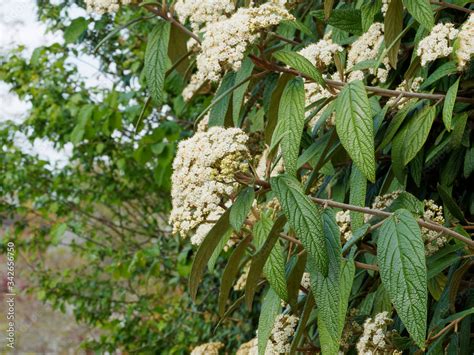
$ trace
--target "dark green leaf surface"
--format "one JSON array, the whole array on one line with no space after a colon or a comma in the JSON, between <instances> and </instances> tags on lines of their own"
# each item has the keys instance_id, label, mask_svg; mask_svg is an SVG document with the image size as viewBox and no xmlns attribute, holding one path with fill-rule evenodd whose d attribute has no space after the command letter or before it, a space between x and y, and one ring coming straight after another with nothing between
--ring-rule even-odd
<instances>
[{"instance_id":1,"label":"dark green leaf surface","mask_svg":"<svg viewBox=\"0 0 474 355\"><path fill-rule=\"evenodd\" d=\"M429 0L403 0L403 3L406 7L409 13L424 27L429 30L434 26L434 17Z\"/></svg>"},{"instance_id":2,"label":"dark green leaf surface","mask_svg":"<svg viewBox=\"0 0 474 355\"><path fill-rule=\"evenodd\" d=\"M453 110L458 90L458 89L460 78L458 78L454 84L448 89L444 102L443 111L443 121L447 130L450 131L452 127L452 118Z\"/></svg>"},{"instance_id":3,"label":"dark green leaf surface","mask_svg":"<svg viewBox=\"0 0 474 355\"><path fill-rule=\"evenodd\" d=\"M230 209L230 218L229 216L231 226L237 231L239 231L244 223L250 211L255 197L255 193L253 187L249 186L242 190L239 194L237 198L234 203Z\"/></svg>"},{"instance_id":4,"label":"dark green leaf surface","mask_svg":"<svg viewBox=\"0 0 474 355\"><path fill-rule=\"evenodd\" d=\"M214 99L219 98L219 101L214 104L210 111L209 118L209 127L216 126L224 126L226 123L226 117L229 107L230 101L231 103L232 92L228 92L224 97L221 97L224 93L231 89L234 86L235 82L236 73L232 72L228 72L224 77L219 87L216 92Z\"/></svg>"},{"instance_id":5,"label":"dark green leaf surface","mask_svg":"<svg viewBox=\"0 0 474 355\"><path fill-rule=\"evenodd\" d=\"M144 68L148 87L151 95L158 105L162 104L164 93L164 83L165 75L169 61L167 54L168 50L169 37L170 33L170 23L165 21L159 21L155 26L149 37L145 55Z\"/></svg>"},{"instance_id":6,"label":"dark green leaf surface","mask_svg":"<svg viewBox=\"0 0 474 355\"><path fill-rule=\"evenodd\" d=\"M272 54L273 56L280 61L293 68L305 75L311 78L316 82L325 87L326 83L321 74L313 64L307 59L300 54L289 50L281 50Z\"/></svg>"},{"instance_id":7,"label":"dark green leaf surface","mask_svg":"<svg viewBox=\"0 0 474 355\"><path fill-rule=\"evenodd\" d=\"M427 318L427 274L424 245L421 236L421 231L415 219L409 211L400 208L391 217L387 218L377 233L377 258L379 265L382 282L390 296L399 316L413 339L419 347L424 348L424 342L426 334Z\"/></svg>"},{"instance_id":8,"label":"dark green leaf surface","mask_svg":"<svg viewBox=\"0 0 474 355\"><path fill-rule=\"evenodd\" d=\"M299 182L294 178L288 175L282 175L271 179L271 186L281 204L283 210L288 218L289 224L301 241L308 254L309 261L314 263L319 271L326 277L328 273L328 252L324 236L320 208L315 205L304 192Z\"/></svg>"},{"instance_id":9,"label":"dark green leaf surface","mask_svg":"<svg viewBox=\"0 0 474 355\"><path fill-rule=\"evenodd\" d=\"M276 317L280 314L281 306L281 301L280 299L273 289L270 288L264 298L263 301L258 324L258 354L263 355L265 351Z\"/></svg>"},{"instance_id":10,"label":"dark green leaf surface","mask_svg":"<svg viewBox=\"0 0 474 355\"><path fill-rule=\"evenodd\" d=\"M342 144L359 169L363 172L367 179L373 182L375 181L374 131L372 113L366 91L361 81L352 81L344 87L338 96L336 103L336 126L337 132Z\"/></svg>"}]
</instances>

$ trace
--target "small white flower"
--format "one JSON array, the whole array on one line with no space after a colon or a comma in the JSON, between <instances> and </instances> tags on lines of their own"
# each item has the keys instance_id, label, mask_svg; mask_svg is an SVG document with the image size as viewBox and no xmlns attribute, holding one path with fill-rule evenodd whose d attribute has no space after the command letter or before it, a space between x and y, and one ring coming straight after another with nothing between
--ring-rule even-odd
<instances>
[{"instance_id":1,"label":"small white flower","mask_svg":"<svg viewBox=\"0 0 474 355\"><path fill-rule=\"evenodd\" d=\"M456 51L456 55L458 63L458 69L463 70L471 59L474 53L474 13L471 13L468 20L464 24L461 29L458 35L457 42L458 40L458 47Z\"/></svg>"},{"instance_id":2,"label":"small white flower","mask_svg":"<svg viewBox=\"0 0 474 355\"><path fill-rule=\"evenodd\" d=\"M435 25L429 35L420 41L417 50L417 55L421 57L421 63L423 66L430 62L442 57L446 57L450 55L453 49L450 43L457 35L459 31L455 29L453 23L448 23L444 24L440 23L440 24Z\"/></svg>"}]
</instances>

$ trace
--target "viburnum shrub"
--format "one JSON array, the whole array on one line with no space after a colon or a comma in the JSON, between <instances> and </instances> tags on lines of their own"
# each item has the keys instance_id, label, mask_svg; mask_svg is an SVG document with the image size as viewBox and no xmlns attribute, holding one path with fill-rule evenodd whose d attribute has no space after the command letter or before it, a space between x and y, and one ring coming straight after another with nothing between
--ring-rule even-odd
<instances>
[{"instance_id":1,"label":"viburnum shrub","mask_svg":"<svg viewBox=\"0 0 474 355\"><path fill-rule=\"evenodd\" d=\"M225 319L242 303L261 312L254 338L242 344L236 354L324 353L394 354L427 352L431 354L471 354L471 315L474 311L472 273L474 191L470 186L474 165L473 128L474 83L474 7L470 1L387 0L369 1L275 1L187 0L152 2L105 0L85 0L89 9L101 12L116 11L121 6L141 6L152 15L144 19L156 23L148 38L143 71L150 95L149 103L159 106L166 102L165 84L172 74L183 80L182 107L197 101L208 103L194 122L195 134L179 144L173 166L171 195L173 207L170 220L175 234L188 239L196 250L189 280L189 295L196 297L208 264L224 265L216 311ZM216 354L226 345L207 338L191 354Z\"/></svg>"}]
</instances>

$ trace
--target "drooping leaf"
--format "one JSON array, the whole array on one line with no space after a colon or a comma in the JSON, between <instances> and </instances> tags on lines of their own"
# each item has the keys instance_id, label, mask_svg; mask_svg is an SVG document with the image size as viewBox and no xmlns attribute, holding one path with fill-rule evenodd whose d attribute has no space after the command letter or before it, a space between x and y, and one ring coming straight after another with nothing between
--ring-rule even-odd
<instances>
[{"instance_id":1,"label":"drooping leaf","mask_svg":"<svg viewBox=\"0 0 474 355\"><path fill-rule=\"evenodd\" d=\"M443 111L443 121L447 130L450 131L451 129L452 114L457 94L460 78L458 78L454 84L448 89L444 102Z\"/></svg>"},{"instance_id":2,"label":"drooping leaf","mask_svg":"<svg viewBox=\"0 0 474 355\"><path fill-rule=\"evenodd\" d=\"M471 149L466 150L465 158L464 161L464 165L463 174L465 178L467 178L471 175L474 170L474 147L469 148Z\"/></svg>"},{"instance_id":3,"label":"drooping leaf","mask_svg":"<svg viewBox=\"0 0 474 355\"><path fill-rule=\"evenodd\" d=\"M364 207L367 187L367 180L358 167L354 165L352 167L350 179L350 193L349 204ZM351 225L352 232L361 227L364 223L364 214L360 212L350 211Z\"/></svg>"},{"instance_id":4,"label":"drooping leaf","mask_svg":"<svg viewBox=\"0 0 474 355\"><path fill-rule=\"evenodd\" d=\"M276 126L278 121L280 101L284 90L288 82L294 76L290 74L286 73L280 76L277 83L276 88L272 89L271 96L269 102L267 116L267 123L265 129L265 141L267 144L271 144L274 132Z\"/></svg>"},{"instance_id":5,"label":"drooping leaf","mask_svg":"<svg viewBox=\"0 0 474 355\"><path fill-rule=\"evenodd\" d=\"M386 47L391 46L387 54L391 65L395 68L397 67L398 55L399 50L401 41L401 38L397 38L403 30L403 7L402 0L390 0L388 7L387 12L384 18L384 38ZM395 39L397 41L394 43Z\"/></svg>"},{"instance_id":6,"label":"drooping leaf","mask_svg":"<svg viewBox=\"0 0 474 355\"><path fill-rule=\"evenodd\" d=\"M148 88L152 97L159 106L163 102L164 92L164 82L166 70L169 63L169 59L167 55L170 31L170 23L166 21L159 21L155 26L149 37L145 54L144 69Z\"/></svg>"},{"instance_id":7,"label":"drooping leaf","mask_svg":"<svg viewBox=\"0 0 474 355\"><path fill-rule=\"evenodd\" d=\"M72 20L70 25L65 28L64 33L64 39L66 43L72 43L76 42L83 33L87 30L89 22L83 17L79 17L73 20Z\"/></svg>"},{"instance_id":8,"label":"drooping leaf","mask_svg":"<svg viewBox=\"0 0 474 355\"><path fill-rule=\"evenodd\" d=\"M362 34L362 28L361 11L357 9L343 8L345 9L333 9L331 14L327 21L328 24L338 29L359 35ZM325 21L325 15L323 10L319 10L313 11L310 14L315 17L322 21Z\"/></svg>"},{"instance_id":9,"label":"drooping leaf","mask_svg":"<svg viewBox=\"0 0 474 355\"><path fill-rule=\"evenodd\" d=\"M228 298L229 293L232 287L233 283L235 279L238 274L241 260L245 254L246 249L250 242L252 238L248 237L240 242L234 250L230 257L228 262L224 270L221 281L219 294L218 305L219 314L222 318L225 312L225 305Z\"/></svg>"},{"instance_id":10,"label":"drooping leaf","mask_svg":"<svg viewBox=\"0 0 474 355\"><path fill-rule=\"evenodd\" d=\"M410 14L423 26L430 31L434 25L434 17L429 0L403 0L403 3L407 9Z\"/></svg>"},{"instance_id":11,"label":"drooping leaf","mask_svg":"<svg viewBox=\"0 0 474 355\"><path fill-rule=\"evenodd\" d=\"M423 90L429 87L429 86L442 78L457 72L457 69L456 64L451 61L446 63L445 63L437 68L420 86L420 90Z\"/></svg>"},{"instance_id":12,"label":"drooping leaf","mask_svg":"<svg viewBox=\"0 0 474 355\"><path fill-rule=\"evenodd\" d=\"M222 238L230 227L229 218L230 210L228 209L219 219L211 229L201 244L194 258L188 283L190 295L194 299L196 298L198 287L203 275L209 259Z\"/></svg>"},{"instance_id":13,"label":"drooping leaf","mask_svg":"<svg viewBox=\"0 0 474 355\"><path fill-rule=\"evenodd\" d=\"M366 91L362 82L358 80L349 83L340 92L336 101L336 129L342 144L359 169L363 172L367 179L373 182L375 181L375 166L374 143L374 129L371 110Z\"/></svg>"},{"instance_id":14,"label":"drooping leaf","mask_svg":"<svg viewBox=\"0 0 474 355\"><path fill-rule=\"evenodd\" d=\"M426 334L427 318L427 274L424 245L421 236L421 231L415 219L409 211L400 208L384 221L377 234L377 259L379 264L382 283L389 294L397 313L413 339L420 348L424 348L424 342Z\"/></svg>"},{"instance_id":15,"label":"drooping leaf","mask_svg":"<svg viewBox=\"0 0 474 355\"><path fill-rule=\"evenodd\" d=\"M271 334L276 318L280 314L281 306L281 300L272 288L270 288L264 298L262 304L258 325L258 354L263 355L267 346L267 343Z\"/></svg>"},{"instance_id":16,"label":"drooping leaf","mask_svg":"<svg viewBox=\"0 0 474 355\"><path fill-rule=\"evenodd\" d=\"M334 4L334 0L325 0L324 3L324 15L326 21L331 15L333 8Z\"/></svg>"},{"instance_id":17,"label":"drooping leaf","mask_svg":"<svg viewBox=\"0 0 474 355\"><path fill-rule=\"evenodd\" d=\"M232 103L232 115L234 126L237 127L239 126L240 115L242 103L250 81L248 81L239 87L233 92ZM253 62L247 57L242 63L241 68L237 71L235 79L235 83L238 83L246 79L252 73L254 66Z\"/></svg>"},{"instance_id":18,"label":"drooping leaf","mask_svg":"<svg viewBox=\"0 0 474 355\"><path fill-rule=\"evenodd\" d=\"M274 53L273 52L273 56L280 61L293 68L312 79L320 85L324 87L326 86L326 83L320 72L317 69L311 62L300 54L289 50L281 50Z\"/></svg>"},{"instance_id":19,"label":"drooping leaf","mask_svg":"<svg viewBox=\"0 0 474 355\"><path fill-rule=\"evenodd\" d=\"M288 293L285 274L285 269L286 263L285 259L284 250L279 240L277 240L264 266L263 271L271 286L279 296L283 300L288 301Z\"/></svg>"},{"instance_id":20,"label":"drooping leaf","mask_svg":"<svg viewBox=\"0 0 474 355\"><path fill-rule=\"evenodd\" d=\"M226 118L229 107L230 101L231 103L232 92L227 93L222 99L221 96L234 86L235 82L236 72L228 72L224 77L219 87L216 92L214 100L215 101L217 97L221 99L211 108L209 115L209 127L218 126L226 126Z\"/></svg>"},{"instance_id":21,"label":"drooping leaf","mask_svg":"<svg viewBox=\"0 0 474 355\"><path fill-rule=\"evenodd\" d=\"M443 200L445 206L454 217L458 219L461 223L466 224L467 222L461 209L455 201L451 195L447 188L441 185L438 185L438 191L442 200Z\"/></svg>"},{"instance_id":22,"label":"drooping leaf","mask_svg":"<svg viewBox=\"0 0 474 355\"><path fill-rule=\"evenodd\" d=\"M278 123L272 138L272 147L280 142L285 168L288 174L292 175L296 175L298 158L301 138L304 126L304 86L302 78L293 78L286 86L281 98L278 114Z\"/></svg>"},{"instance_id":23,"label":"drooping leaf","mask_svg":"<svg viewBox=\"0 0 474 355\"><path fill-rule=\"evenodd\" d=\"M411 118L410 120L394 138L392 150L392 156L393 160L400 160L399 163L405 166L413 159L423 146L427 139L436 115L436 107L432 106L426 106Z\"/></svg>"},{"instance_id":24,"label":"drooping leaf","mask_svg":"<svg viewBox=\"0 0 474 355\"><path fill-rule=\"evenodd\" d=\"M271 186L281 204L283 210L288 218L289 224L301 241L308 254L308 259L316 265L318 270L326 277L328 273L328 252L324 236L320 208L314 204L304 192L301 185L295 178L288 175L281 175L270 180Z\"/></svg>"},{"instance_id":25,"label":"drooping leaf","mask_svg":"<svg viewBox=\"0 0 474 355\"><path fill-rule=\"evenodd\" d=\"M369 28L374 22L374 17L380 10L382 5L382 1L380 0L372 0L370 1L364 1L361 6L361 8L362 32L366 32ZM356 70L358 69L354 69L352 70Z\"/></svg>"},{"instance_id":26,"label":"drooping leaf","mask_svg":"<svg viewBox=\"0 0 474 355\"><path fill-rule=\"evenodd\" d=\"M246 219L248 214L250 211L255 197L255 193L253 187L249 186L242 190L239 194L237 198L234 203L230 209L230 216L229 218L231 226L237 231L241 231L240 230Z\"/></svg>"}]
</instances>

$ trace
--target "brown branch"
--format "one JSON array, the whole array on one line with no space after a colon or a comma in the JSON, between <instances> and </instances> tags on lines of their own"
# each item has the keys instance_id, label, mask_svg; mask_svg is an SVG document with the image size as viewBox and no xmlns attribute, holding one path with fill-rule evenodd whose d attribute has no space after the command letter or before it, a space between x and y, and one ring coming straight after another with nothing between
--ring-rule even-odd
<instances>
[{"instance_id":1,"label":"brown branch","mask_svg":"<svg viewBox=\"0 0 474 355\"><path fill-rule=\"evenodd\" d=\"M434 5L439 6L442 8L448 8L460 11L465 12L469 14L474 12L474 11L460 6L442 1L430 1L430 3Z\"/></svg>"},{"instance_id":2,"label":"brown branch","mask_svg":"<svg viewBox=\"0 0 474 355\"><path fill-rule=\"evenodd\" d=\"M405 97L425 99L438 101L445 99L446 95L442 94L434 94L410 92L404 91L387 89L371 86L365 86L366 90L374 93L380 96L391 97L398 97L400 96ZM249 56L256 65L265 69L277 72L288 73L298 76L300 76L310 81L314 81L312 78L294 69L283 67L271 62L264 60L253 55ZM324 79L330 87L339 89L348 84L337 80ZM462 97L456 97L456 101L465 103L474 104L474 98Z\"/></svg>"}]
</instances>

